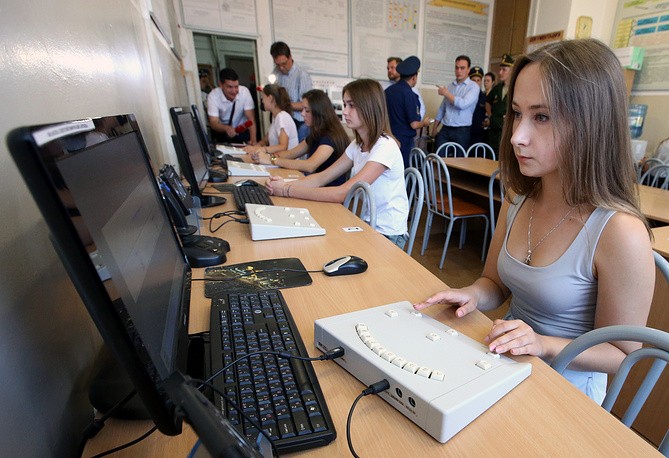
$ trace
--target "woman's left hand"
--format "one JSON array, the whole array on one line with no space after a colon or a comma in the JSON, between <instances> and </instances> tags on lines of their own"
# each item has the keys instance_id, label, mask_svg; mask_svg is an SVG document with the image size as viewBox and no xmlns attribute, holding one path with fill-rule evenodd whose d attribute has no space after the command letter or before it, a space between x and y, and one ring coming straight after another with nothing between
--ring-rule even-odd
<instances>
[{"instance_id":1,"label":"woman's left hand","mask_svg":"<svg viewBox=\"0 0 669 458\"><path fill-rule=\"evenodd\" d=\"M498 354L509 352L512 355L530 355L540 357L544 355L543 337L535 332L528 324L521 320L495 320L489 333L484 339L488 344L489 350Z\"/></svg>"},{"instance_id":2,"label":"woman's left hand","mask_svg":"<svg viewBox=\"0 0 669 458\"><path fill-rule=\"evenodd\" d=\"M274 176L270 176L268 180L266 181L265 185L267 190L270 195L281 196L285 195L283 189L285 185L285 181L280 177Z\"/></svg>"}]
</instances>

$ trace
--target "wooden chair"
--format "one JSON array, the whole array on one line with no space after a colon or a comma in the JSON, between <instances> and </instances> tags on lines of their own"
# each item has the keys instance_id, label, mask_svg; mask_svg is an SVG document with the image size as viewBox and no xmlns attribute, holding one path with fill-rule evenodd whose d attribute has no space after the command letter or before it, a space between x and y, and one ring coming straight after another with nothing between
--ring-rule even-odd
<instances>
[{"instance_id":1,"label":"wooden chair","mask_svg":"<svg viewBox=\"0 0 669 458\"><path fill-rule=\"evenodd\" d=\"M411 254L422 211L424 200L424 184L423 177L419 170L413 167L408 167L404 172L407 194L409 205L409 239L405 248L406 253Z\"/></svg>"},{"instance_id":2,"label":"wooden chair","mask_svg":"<svg viewBox=\"0 0 669 458\"><path fill-rule=\"evenodd\" d=\"M467 157L467 153L463 147L459 144L455 142L445 142L439 146L435 152L436 156L447 157Z\"/></svg>"},{"instance_id":3,"label":"wooden chair","mask_svg":"<svg viewBox=\"0 0 669 458\"><path fill-rule=\"evenodd\" d=\"M460 219L461 227L460 248L464 240L465 226L461 224L472 218L481 218L485 220L485 231L483 237L482 260L485 259L487 237L489 228L489 222L487 210L477 205L452 196L450 176L448 168L442 158L433 153L427 156L424 172L427 185L426 202L428 211L421 255L423 255L427 246L434 216L439 216L444 218L448 224L446 230L446 238L439 266L440 270L443 266L454 223Z\"/></svg>"},{"instance_id":4,"label":"wooden chair","mask_svg":"<svg viewBox=\"0 0 669 458\"><path fill-rule=\"evenodd\" d=\"M480 142L472 144L467 150L466 155L468 157L478 157L490 159L495 160L497 159L494 151L492 147L485 143Z\"/></svg>"},{"instance_id":5,"label":"wooden chair","mask_svg":"<svg viewBox=\"0 0 669 458\"><path fill-rule=\"evenodd\" d=\"M363 181L359 181L353 185L346 195L343 205L370 225L372 229L376 229L376 207L375 202L371 188L369 184Z\"/></svg>"}]
</instances>

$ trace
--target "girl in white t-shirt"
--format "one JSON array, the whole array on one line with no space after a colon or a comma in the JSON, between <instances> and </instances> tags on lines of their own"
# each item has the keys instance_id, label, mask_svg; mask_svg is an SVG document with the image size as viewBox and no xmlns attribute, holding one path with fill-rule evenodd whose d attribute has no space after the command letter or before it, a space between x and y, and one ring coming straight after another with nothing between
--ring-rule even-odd
<instances>
[{"instance_id":1,"label":"girl in white t-shirt","mask_svg":"<svg viewBox=\"0 0 669 458\"><path fill-rule=\"evenodd\" d=\"M270 84L263 87L261 94L262 103L265 110L270 112L273 118L272 123L267 133L257 145L248 146L243 149L249 154L263 152L269 154L287 150L293 148L299 144L296 125L289 113L292 111L290 99L286 90L282 87L275 84Z\"/></svg>"},{"instance_id":2,"label":"girl in white t-shirt","mask_svg":"<svg viewBox=\"0 0 669 458\"><path fill-rule=\"evenodd\" d=\"M343 116L347 126L355 132L355 139L336 162L326 169L296 181L288 182L279 177L270 177L266 184L269 193L273 195L319 201L336 202L343 202L347 193L356 182L363 181L370 185L374 196L376 207L376 229L394 243L403 248L406 241L408 210L408 201L405 188L403 159L397 142L390 134L385 97L382 88L377 81L369 79L360 79L347 84L343 90ZM340 186L324 187L332 180L349 171L352 177Z\"/></svg>"}]
</instances>

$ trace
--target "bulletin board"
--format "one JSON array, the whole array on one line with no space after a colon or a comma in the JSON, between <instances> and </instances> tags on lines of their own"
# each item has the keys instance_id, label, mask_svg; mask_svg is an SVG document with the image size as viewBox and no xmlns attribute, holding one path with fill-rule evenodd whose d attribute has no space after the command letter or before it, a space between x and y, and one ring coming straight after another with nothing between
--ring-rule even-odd
<instances>
[{"instance_id":1,"label":"bulletin board","mask_svg":"<svg viewBox=\"0 0 669 458\"><path fill-rule=\"evenodd\" d=\"M257 36L258 30L256 16L256 0L181 0L185 26L192 29L224 33L240 36Z\"/></svg>"},{"instance_id":2,"label":"bulletin board","mask_svg":"<svg viewBox=\"0 0 669 458\"><path fill-rule=\"evenodd\" d=\"M645 48L645 54L642 67L637 73L633 90L648 91L669 91L669 3L665 0L637 0L632 2L620 0L618 6L617 16L612 44L613 48L636 46Z\"/></svg>"}]
</instances>

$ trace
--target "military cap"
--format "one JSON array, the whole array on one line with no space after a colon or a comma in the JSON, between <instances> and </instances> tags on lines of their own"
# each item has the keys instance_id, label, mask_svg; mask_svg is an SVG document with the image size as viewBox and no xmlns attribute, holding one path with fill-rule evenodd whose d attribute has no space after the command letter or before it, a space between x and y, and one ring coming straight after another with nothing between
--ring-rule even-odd
<instances>
[{"instance_id":1,"label":"military cap","mask_svg":"<svg viewBox=\"0 0 669 458\"><path fill-rule=\"evenodd\" d=\"M400 75L404 77L413 75L417 73L420 67L420 61L418 57L414 56L410 56L397 65L396 70Z\"/></svg>"}]
</instances>

